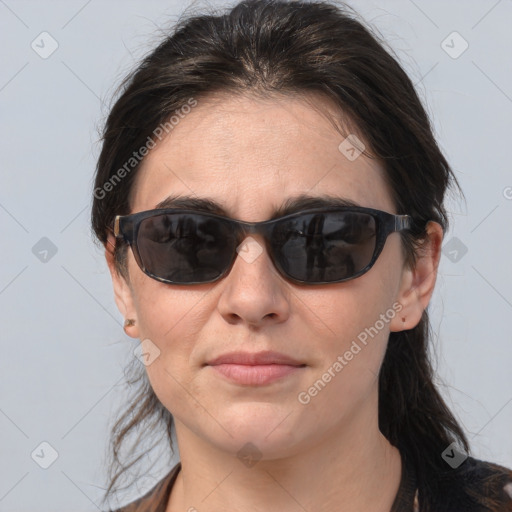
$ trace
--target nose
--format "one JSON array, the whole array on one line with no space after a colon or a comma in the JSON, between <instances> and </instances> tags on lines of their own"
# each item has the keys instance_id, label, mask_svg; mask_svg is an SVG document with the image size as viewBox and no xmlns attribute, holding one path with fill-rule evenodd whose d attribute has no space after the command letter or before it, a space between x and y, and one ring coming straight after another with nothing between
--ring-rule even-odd
<instances>
[{"instance_id":1,"label":"nose","mask_svg":"<svg viewBox=\"0 0 512 512\"><path fill-rule=\"evenodd\" d=\"M235 261L229 273L224 279L224 287L218 303L218 308L222 316L230 323L244 323L256 326L271 322L283 322L288 318L290 309L289 300L289 286L278 272L269 256L263 238L254 234L246 237L238 247Z\"/></svg>"}]
</instances>

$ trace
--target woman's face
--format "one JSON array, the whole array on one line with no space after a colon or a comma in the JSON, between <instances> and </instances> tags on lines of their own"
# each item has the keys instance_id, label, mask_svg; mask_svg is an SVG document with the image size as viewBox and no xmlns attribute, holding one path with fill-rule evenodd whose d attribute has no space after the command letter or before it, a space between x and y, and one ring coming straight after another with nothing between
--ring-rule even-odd
<instances>
[{"instance_id":1,"label":"woman's face","mask_svg":"<svg viewBox=\"0 0 512 512\"><path fill-rule=\"evenodd\" d=\"M128 250L129 285L120 276L114 279L118 304L125 317L137 319L129 334L150 342L157 357L145 368L156 395L175 418L178 440L192 437L208 446L235 454L249 442L256 446L260 457L270 459L297 453L315 445L327 436L352 429L354 433L377 423L377 379L390 330L400 330L402 324L399 301L406 271L398 232L389 235L383 251L371 270L359 278L342 283L326 285L297 285L278 275L259 236L253 236L252 250L262 251L255 259L238 256L229 274L216 283L188 286L163 284L143 274ZM170 195L209 199L219 203L231 218L253 222L267 220L287 200L300 195L341 197L364 206L396 213L380 164L362 155L354 159L355 152L343 152L338 148L344 139L323 115L301 98L266 100L224 96L209 101L201 100L145 158L133 187L132 212L153 209ZM286 376L264 385L243 385L231 381L206 363L227 352L240 351L254 353L269 350L276 351L294 358L304 365ZM316 105L328 106L317 97Z\"/></svg>"}]
</instances>

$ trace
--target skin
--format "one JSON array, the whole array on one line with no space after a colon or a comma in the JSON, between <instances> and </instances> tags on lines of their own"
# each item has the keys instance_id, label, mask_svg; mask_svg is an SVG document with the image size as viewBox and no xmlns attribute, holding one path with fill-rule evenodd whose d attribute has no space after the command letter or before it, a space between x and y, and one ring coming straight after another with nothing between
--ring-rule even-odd
<instances>
[{"instance_id":1,"label":"skin","mask_svg":"<svg viewBox=\"0 0 512 512\"><path fill-rule=\"evenodd\" d=\"M128 250L128 280L116 273L109 244L105 253L112 276L117 306L124 317L137 320L127 333L134 338L149 339L160 349L160 356L146 368L153 390L174 418L182 467L167 505L167 512L194 510L201 512L224 510L257 511L340 511L340 504L349 511L389 511L398 490L401 474L401 456L378 429L378 373L385 353L389 332L412 328L419 322L434 289L443 233L439 224L430 222L425 246L412 269L405 264L399 233L391 233L375 266L365 275L344 283L308 286L291 283L276 272L266 251L250 263L238 256L230 273L217 283L187 286L163 284L143 274ZM152 209L170 194L194 195L219 201L233 218L248 221L265 221L286 198L301 194L342 196L368 207L396 213L380 162L362 155L350 162L337 148L344 138L322 113L334 107L318 97L312 105L305 97L262 99L218 95L202 101L146 156L133 188L132 212ZM292 375L264 387L243 387L227 381L203 363L216 356L235 350L257 351L270 349L290 355L308 366ZM311 387L364 330L397 302L403 309L305 406L297 400L298 393ZM250 441L262 457L251 467L242 464L236 453Z\"/></svg>"}]
</instances>

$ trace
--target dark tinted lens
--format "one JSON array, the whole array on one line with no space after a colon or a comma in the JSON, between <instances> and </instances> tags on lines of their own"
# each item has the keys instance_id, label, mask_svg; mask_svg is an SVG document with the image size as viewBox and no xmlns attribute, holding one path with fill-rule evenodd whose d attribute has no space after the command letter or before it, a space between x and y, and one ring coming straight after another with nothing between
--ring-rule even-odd
<instances>
[{"instance_id":1,"label":"dark tinted lens","mask_svg":"<svg viewBox=\"0 0 512 512\"><path fill-rule=\"evenodd\" d=\"M143 265L151 274L175 283L204 282L217 278L227 266L233 254L233 234L228 225L224 222L205 216L190 214L173 213L159 215L145 219L140 223L137 240L138 250Z\"/></svg>"},{"instance_id":2,"label":"dark tinted lens","mask_svg":"<svg viewBox=\"0 0 512 512\"><path fill-rule=\"evenodd\" d=\"M377 227L375 218L369 214L356 212L327 212L306 214L284 221L275 228L273 236L277 248L276 257L284 271L292 277L301 281L316 282L324 282L335 281L351 277L359 272L369 264L372 258L376 244Z\"/></svg>"}]
</instances>

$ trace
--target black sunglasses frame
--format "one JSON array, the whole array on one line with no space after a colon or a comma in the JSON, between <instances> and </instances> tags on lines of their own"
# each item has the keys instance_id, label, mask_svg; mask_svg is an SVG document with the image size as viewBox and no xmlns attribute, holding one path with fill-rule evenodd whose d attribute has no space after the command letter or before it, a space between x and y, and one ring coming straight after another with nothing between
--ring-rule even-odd
<instances>
[{"instance_id":1,"label":"black sunglasses frame","mask_svg":"<svg viewBox=\"0 0 512 512\"><path fill-rule=\"evenodd\" d=\"M122 239L131 247L136 261L139 267L146 275L160 282L177 285L206 284L216 282L229 273L236 259L237 251L233 253L232 259L220 275L210 280L190 282L174 282L151 273L144 265L138 249L137 240L140 225L142 221L148 218L164 214L175 213L218 219L229 224L236 236L237 246L250 234L259 234L263 236L269 256L280 275L293 282L303 284L332 284L352 280L366 273L372 268L382 251L389 234L411 228L412 218L408 215L397 215L371 208L346 206L331 206L304 210L266 221L254 222L241 221L209 212L205 212L180 208L166 208L149 210L127 215L116 215L114 222L114 236L118 239ZM365 267L349 277L333 281L306 281L297 279L290 276L284 271L274 254L274 250L270 242L271 231L275 224L310 213L328 213L330 212L345 212L364 213L372 216L376 221L376 237L375 248L371 260Z\"/></svg>"}]
</instances>

